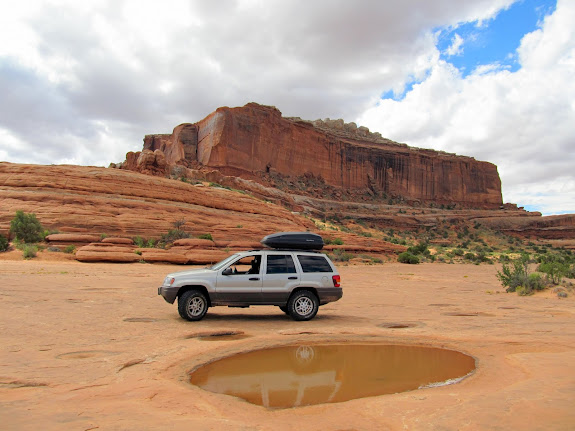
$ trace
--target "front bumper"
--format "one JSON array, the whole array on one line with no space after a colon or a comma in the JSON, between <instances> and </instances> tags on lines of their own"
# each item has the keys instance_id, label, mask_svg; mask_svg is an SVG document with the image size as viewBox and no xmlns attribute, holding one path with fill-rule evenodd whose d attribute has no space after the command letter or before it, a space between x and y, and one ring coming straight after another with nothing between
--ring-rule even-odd
<instances>
[{"instance_id":1,"label":"front bumper","mask_svg":"<svg viewBox=\"0 0 575 431\"><path fill-rule=\"evenodd\" d=\"M160 295L164 298L166 302L172 304L174 303L178 293L179 287L165 286L164 285L158 288L158 295Z\"/></svg>"}]
</instances>

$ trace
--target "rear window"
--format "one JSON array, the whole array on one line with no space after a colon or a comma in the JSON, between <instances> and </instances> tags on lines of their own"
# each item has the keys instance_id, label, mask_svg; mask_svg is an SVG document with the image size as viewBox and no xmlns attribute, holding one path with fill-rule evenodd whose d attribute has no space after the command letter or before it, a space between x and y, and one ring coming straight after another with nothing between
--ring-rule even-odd
<instances>
[{"instance_id":1,"label":"rear window","mask_svg":"<svg viewBox=\"0 0 575 431\"><path fill-rule=\"evenodd\" d=\"M320 272L331 272L333 271L330 265L324 256L318 256L298 255L298 259L302 267L303 273Z\"/></svg>"},{"instance_id":2,"label":"rear window","mask_svg":"<svg viewBox=\"0 0 575 431\"><path fill-rule=\"evenodd\" d=\"M296 273L294 262L291 255L267 255L267 274L275 274Z\"/></svg>"}]
</instances>

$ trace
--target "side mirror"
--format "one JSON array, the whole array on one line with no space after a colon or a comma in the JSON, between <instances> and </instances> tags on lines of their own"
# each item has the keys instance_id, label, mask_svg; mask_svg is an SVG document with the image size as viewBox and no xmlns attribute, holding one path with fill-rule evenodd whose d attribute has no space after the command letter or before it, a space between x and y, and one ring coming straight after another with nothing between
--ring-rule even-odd
<instances>
[{"instance_id":1,"label":"side mirror","mask_svg":"<svg viewBox=\"0 0 575 431\"><path fill-rule=\"evenodd\" d=\"M232 273L232 269L233 268L229 267L227 268L222 271L222 275L226 276L231 275L232 275L233 271Z\"/></svg>"}]
</instances>

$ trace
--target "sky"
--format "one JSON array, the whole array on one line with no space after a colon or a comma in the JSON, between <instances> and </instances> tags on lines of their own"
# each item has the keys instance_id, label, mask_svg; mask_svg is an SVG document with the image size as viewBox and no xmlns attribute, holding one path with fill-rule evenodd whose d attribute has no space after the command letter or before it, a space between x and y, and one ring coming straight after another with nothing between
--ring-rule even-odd
<instances>
[{"instance_id":1,"label":"sky","mask_svg":"<svg viewBox=\"0 0 575 431\"><path fill-rule=\"evenodd\" d=\"M0 161L42 164L71 164L104 166L125 160L125 152L142 150L144 134L170 133L177 124L199 121L220 106L242 106L249 102L275 106L285 115L312 120L328 118L352 121L399 143L461 154L498 165L504 200L545 215L575 212L575 0L412 0L392 1L370 0L152 0L0 0Z\"/></svg>"}]
</instances>

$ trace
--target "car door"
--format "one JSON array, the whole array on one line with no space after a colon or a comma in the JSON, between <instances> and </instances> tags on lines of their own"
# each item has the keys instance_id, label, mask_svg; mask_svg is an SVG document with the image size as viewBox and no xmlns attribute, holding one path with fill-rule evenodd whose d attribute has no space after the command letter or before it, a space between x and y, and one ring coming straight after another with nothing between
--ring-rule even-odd
<instances>
[{"instance_id":1,"label":"car door","mask_svg":"<svg viewBox=\"0 0 575 431\"><path fill-rule=\"evenodd\" d=\"M268 304L283 305L286 303L292 290L300 284L300 278L295 266L292 253L267 253L266 258L265 273L263 276L263 284L262 291L263 301Z\"/></svg>"},{"instance_id":2,"label":"car door","mask_svg":"<svg viewBox=\"0 0 575 431\"><path fill-rule=\"evenodd\" d=\"M248 305L261 303L262 299L261 293L262 287L261 262L262 254L256 254L245 255L240 257L219 271L216 282L216 303L220 305Z\"/></svg>"}]
</instances>

